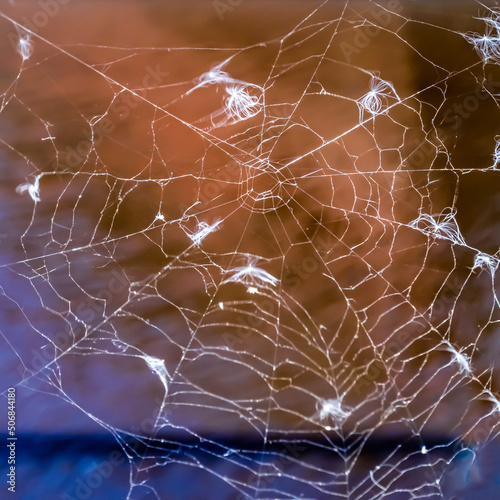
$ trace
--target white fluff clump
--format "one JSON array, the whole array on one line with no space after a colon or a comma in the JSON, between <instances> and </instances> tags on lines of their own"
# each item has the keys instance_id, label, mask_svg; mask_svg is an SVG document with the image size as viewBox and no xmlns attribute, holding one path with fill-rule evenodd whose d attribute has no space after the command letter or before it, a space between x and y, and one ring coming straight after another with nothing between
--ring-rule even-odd
<instances>
[{"instance_id":1,"label":"white fluff clump","mask_svg":"<svg viewBox=\"0 0 500 500\"><path fill-rule=\"evenodd\" d=\"M201 243L208 235L217 230L220 223L220 221L217 221L211 225L205 222L199 222L194 233L188 235L189 237L195 245L200 245Z\"/></svg>"},{"instance_id":2,"label":"white fluff clump","mask_svg":"<svg viewBox=\"0 0 500 500\"><path fill-rule=\"evenodd\" d=\"M495 170L499 168L498 167L500 163L500 134L495 137L496 144L495 142L495 149L493 155L493 164L491 168L491 169Z\"/></svg>"},{"instance_id":3,"label":"white fluff clump","mask_svg":"<svg viewBox=\"0 0 500 500\"><path fill-rule=\"evenodd\" d=\"M451 241L453 244L466 245L465 241L461 233L455 218L456 211L448 209L438 215L420 214L418 218L413 221L408 225L411 227L417 229L425 234L436 238L445 239Z\"/></svg>"},{"instance_id":4,"label":"white fluff clump","mask_svg":"<svg viewBox=\"0 0 500 500\"><path fill-rule=\"evenodd\" d=\"M322 399L317 402L316 407L317 411L315 417L323 424L330 423L340 427L350 415L352 411L351 409L343 405L342 401L337 398L333 398L329 399ZM325 428L330 429L330 425L326 425Z\"/></svg>"},{"instance_id":5,"label":"white fluff clump","mask_svg":"<svg viewBox=\"0 0 500 500\"><path fill-rule=\"evenodd\" d=\"M215 127L229 125L252 118L261 112L263 108L263 101L264 89L257 85L232 78L227 72L222 70L223 66L229 61L224 61L199 77L198 82L195 88L211 85L215 85L224 86L226 94L224 101L224 107L220 110L215 112L210 115L210 120Z\"/></svg>"},{"instance_id":6,"label":"white fluff clump","mask_svg":"<svg viewBox=\"0 0 500 500\"><path fill-rule=\"evenodd\" d=\"M254 286L275 286L279 280L268 272L256 266L254 258L249 258L247 266L241 266L230 269L231 276L223 282L234 282Z\"/></svg>"},{"instance_id":7,"label":"white fluff clump","mask_svg":"<svg viewBox=\"0 0 500 500\"><path fill-rule=\"evenodd\" d=\"M31 57L33 50L34 45L29 34L24 34L20 36L17 47L17 52L22 56L23 62Z\"/></svg>"},{"instance_id":8,"label":"white fluff clump","mask_svg":"<svg viewBox=\"0 0 500 500\"><path fill-rule=\"evenodd\" d=\"M490 17L478 18L486 23L486 27L485 34L471 33L467 33L463 35L466 40L473 45L477 53L482 59L484 63L493 62L500 62L500 12L491 9Z\"/></svg>"},{"instance_id":9,"label":"white fluff clump","mask_svg":"<svg viewBox=\"0 0 500 500\"><path fill-rule=\"evenodd\" d=\"M25 183L17 186L16 192L20 194L27 192L35 203L42 201L40 197L39 180L39 176L37 176L33 183Z\"/></svg>"},{"instance_id":10,"label":"white fluff clump","mask_svg":"<svg viewBox=\"0 0 500 500\"><path fill-rule=\"evenodd\" d=\"M447 350L452 354L453 362L457 364L460 373L471 373L471 368L470 364L471 362L470 357L466 354L462 354L462 350L458 351L452 346L450 345Z\"/></svg>"},{"instance_id":11,"label":"white fluff clump","mask_svg":"<svg viewBox=\"0 0 500 500\"><path fill-rule=\"evenodd\" d=\"M225 100L225 110L230 119L235 119L238 121L242 121L257 115L262 110L262 96L251 95L249 92L250 87L246 87L241 85L232 85L226 88L226 91L228 95Z\"/></svg>"},{"instance_id":12,"label":"white fluff clump","mask_svg":"<svg viewBox=\"0 0 500 500\"><path fill-rule=\"evenodd\" d=\"M480 252L475 256L472 270L480 269L489 271L493 275L496 271L500 265L500 261L497 257L493 256Z\"/></svg>"},{"instance_id":13,"label":"white fluff clump","mask_svg":"<svg viewBox=\"0 0 500 500\"><path fill-rule=\"evenodd\" d=\"M471 363L471 357L464 352L466 347L459 349L459 350L454 346L446 339L437 349L446 351L451 354L451 360L449 365L454 364L458 367L459 373L464 373L469 374L472 372Z\"/></svg>"},{"instance_id":14,"label":"white fluff clump","mask_svg":"<svg viewBox=\"0 0 500 500\"><path fill-rule=\"evenodd\" d=\"M400 100L392 83L386 81L373 75L370 82L370 91L356 101L360 112L360 121L363 121L365 112L369 113L374 117L385 112L388 104L388 98L391 97Z\"/></svg>"},{"instance_id":15,"label":"white fluff clump","mask_svg":"<svg viewBox=\"0 0 500 500\"><path fill-rule=\"evenodd\" d=\"M165 366L165 360L150 356L144 356L143 358L151 370L160 380L164 386L166 391L168 391L168 384L170 377Z\"/></svg>"},{"instance_id":16,"label":"white fluff clump","mask_svg":"<svg viewBox=\"0 0 500 500\"><path fill-rule=\"evenodd\" d=\"M215 84L228 83L232 82L233 80L229 75L229 74L221 70L222 65L218 65L207 72L201 75L198 80L200 86Z\"/></svg>"}]
</instances>

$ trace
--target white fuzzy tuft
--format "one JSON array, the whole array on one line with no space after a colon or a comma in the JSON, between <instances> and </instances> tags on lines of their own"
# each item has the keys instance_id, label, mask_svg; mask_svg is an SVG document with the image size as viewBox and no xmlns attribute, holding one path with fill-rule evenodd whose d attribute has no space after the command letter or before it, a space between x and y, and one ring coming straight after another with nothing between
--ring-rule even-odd
<instances>
[{"instance_id":1,"label":"white fuzzy tuft","mask_svg":"<svg viewBox=\"0 0 500 500\"><path fill-rule=\"evenodd\" d=\"M255 258L249 258L248 264L245 266L236 267L230 270L231 276L223 282L234 282L249 285L254 287L267 285L274 286L278 283L279 280L268 272L260 268L255 266Z\"/></svg>"},{"instance_id":2,"label":"white fuzzy tuft","mask_svg":"<svg viewBox=\"0 0 500 500\"><path fill-rule=\"evenodd\" d=\"M425 234L436 238L445 239L451 241L453 244L466 245L465 241L461 233L455 218L455 211L451 209L447 209L440 214L432 216L428 214L420 214L418 218L411 222L409 226L419 230Z\"/></svg>"},{"instance_id":3,"label":"white fuzzy tuft","mask_svg":"<svg viewBox=\"0 0 500 500\"><path fill-rule=\"evenodd\" d=\"M42 201L40 197L39 182L39 176L37 176L32 184L28 183L22 184L17 186L16 192L20 194L27 192L35 203Z\"/></svg>"},{"instance_id":4,"label":"white fuzzy tuft","mask_svg":"<svg viewBox=\"0 0 500 500\"><path fill-rule=\"evenodd\" d=\"M373 75L370 82L370 91L358 100L357 103L360 113L360 121L363 121L365 112L370 113L373 117L385 112L388 104L388 97L391 97L400 100L392 83L388 82Z\"/></svg>"},{"instance_id":5,"label":"white fuzzy tuft","mask_svg":"<svg viewBox=\"0 0 500 500\"><path fill-rule=\"evenodd\" d=\"M250 87L246 87L241 85L231 85L226 88L228 96L225 100L225 110L229 118L238 121L246 120L258 114L263 109L262 96L251 95L249 92Z\"/></svg>"},{"instance_id":6,"label":"white fuzzy tuft","mask_svg":"<svg viewBox=\"0 0 500 500\"><path fill-rule=\"evenodd\" d=\"M198 223L195 233L189 234L190 239L192 240L195 245L200 245L201 243L208 235L217 230L220 223L220 221L217 221L211 225L205 222Z\"/></svg>"},{"instance_id":7,"label":"white fuzzy tuft","mask_svg":"<svg viewBox=\"0 0 500 500\"><path fill-rule=\"evenodd\" d=\"M500 13L496 11L492 10L489 17L478 18L486 23L486 29L484 34L472 33L465 34L463 35L466 40L473 45L477 53L482 59L484 63L493 62L500 62Z\"/></svg>"},{"instance_id":8,"label":"white fuzzy tuft","mask_svg":"<svg viewBox=\"0 0 500 500\"><path fill-rule=\"evenodd\" d=\"M31 57L33 50L33 43L31 39L29 33L20 37L18 43L17 48L17 52L22 56L23 62Z\"/></svg>"},{"instance_id":9,"label":"white fuzzy tuft","mask_svg":"<svg viewBox=\"0 0 500 500\"><path fill-rule=\"evenodd\" d=\"M475 257L473 266L473 270L479 269L484 270L482 269L489 271L493 275L499 267L500 263L499 258L484 253L478 252Z\"/></svg>"},{"instance_id":10,"label":"white fuzzy tuft","mask_svg":"<svg viewBox=\"0 0 500 500\"><path fill-rule=\"evenodd\" d=\"M323 424L328 423L332 423L336 426L342 425L352 412L351 409L343 405L341 400L337 398L331 398L333 399L318 400L316 407L317 411L315 417ZM330 426L326 425L327 430L330 430Z\"/></svg>"}]
</instances>

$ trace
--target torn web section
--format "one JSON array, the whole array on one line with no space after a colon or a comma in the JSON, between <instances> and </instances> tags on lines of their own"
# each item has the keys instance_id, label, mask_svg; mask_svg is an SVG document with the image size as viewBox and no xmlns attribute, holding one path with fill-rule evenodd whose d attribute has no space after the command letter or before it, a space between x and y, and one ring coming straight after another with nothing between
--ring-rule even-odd
<instances>
[{"instance_id":1,"label":"torn web section","mask_svg":"<svg viewBox=\"0 0 500 500\"><path fill-rule=\"evenodd\" d=\"M162 498L171 483L173 466L186 478L203 477L216 491L244 497L372 497L443 495L442 479L450 463L487 437L495 418L495 395L485 379L474 342L457 337L453 321L475 282L468 265L485 280L496 270L494 255L471 248L454 206L454 187L461 174L437 129L447 86L440 82L433 111L411 76L406 18L400 11L352 9L331 12L326 6L280 36L242 50L200 52L187 46L181 51L131 49L121 50L97 46L91 58L88 44L78 48L71 68L100 98L85 100L71 93L66 117L55 133L63 142L49 142L57 162L37 168L34 178L19 180L19 195L26 204L26 232L20 241L28 263L15 262L11 267L37 293L42 310L71 325L70 346L57 345L58 352L46 363L47 381L112 434L124 448L132 463L131 492L138 495L146 489ZM28 99L29 87L19 87L16 93L33 123L48 123L51 111ZM362 51L354 44L354 36L374 24L382 29ZM57 342L52 327L39 324L40 337ZM431 77L448 83L454 73L445 71ZM49 57L42 65L49 74L58 68ZM428 146L421 164L415 160L421 144ZM65 91L53 90L60 105L72 86ZM186 68L186 51L198 64ZM98 396L91 400L84 394L90 386ZM391 47L391 65L387 64L385 47ZM459 287L444 301L448 286ZM49 77L42 82L48 92L52 88ZM344 41L357 49L348 54ZM75 121L74 131L63 125Z\"/></svg>"}]
</instances>

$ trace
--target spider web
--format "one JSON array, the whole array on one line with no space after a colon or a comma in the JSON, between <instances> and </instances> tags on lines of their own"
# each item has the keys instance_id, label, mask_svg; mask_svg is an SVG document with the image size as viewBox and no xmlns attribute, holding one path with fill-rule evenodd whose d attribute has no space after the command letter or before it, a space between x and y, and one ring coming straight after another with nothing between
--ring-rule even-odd
<instances>
[{"instance_id":1,"label":"spider web","mask_svg":"<svg viewBox=\"0 0 500 500\"><path fill-rule=\"evenodd\" d=\"M61 429L81 435L99 428L111 434L128 458L130 473L127 498L201 498L190 482L203 483L203 498L274 499L299 498L399 499L446 498L487 478L479 466L481 450L497 436L499 419L496 273L500 262L493 232L499 153L497 140L500 12L484 3L463 3L461 13L424 2L335 2L278 4L213 3L202 6L196 19L180 6L54 2L32 6L12 2L2 13L4 68L1 75L2 219L7 231L2 239L2 328L9 384L30 391L25 403L33 412L25 426L33 432L50 432L51 410L69 415ZM112 21L115 33L99 30Z\"/></svg>"}]
</instances>

